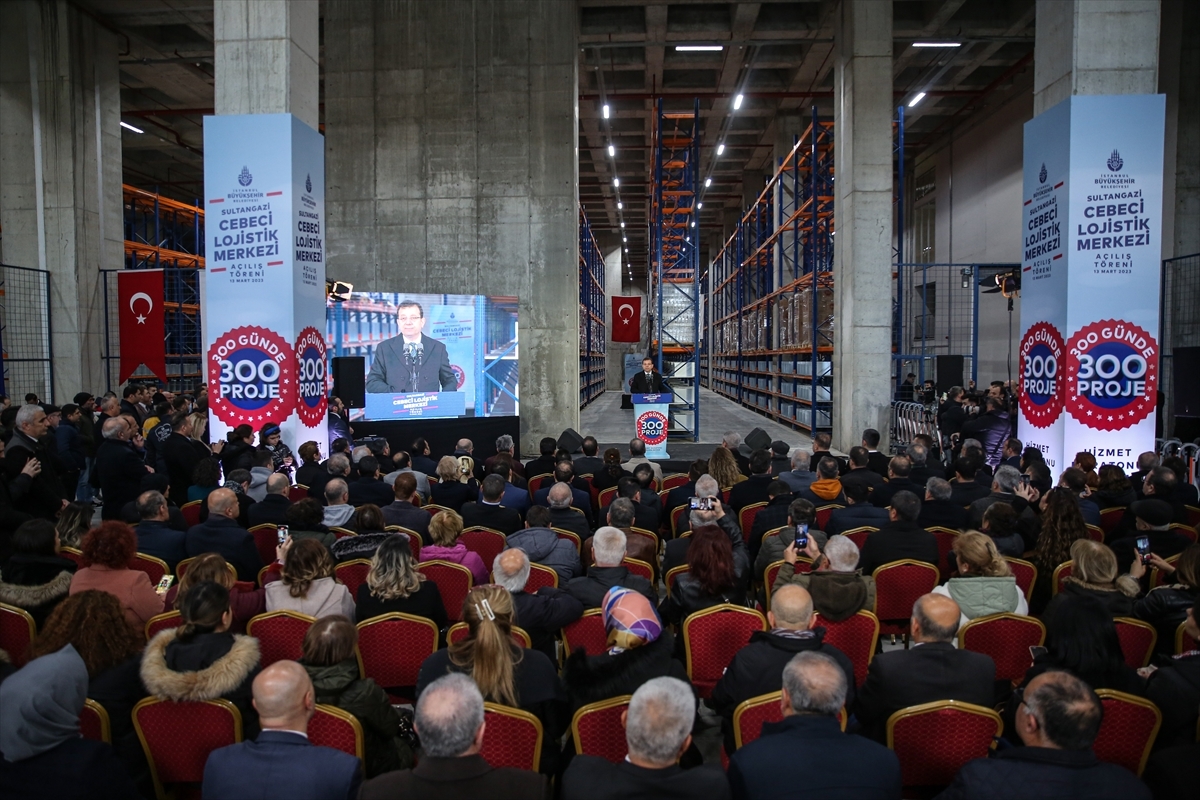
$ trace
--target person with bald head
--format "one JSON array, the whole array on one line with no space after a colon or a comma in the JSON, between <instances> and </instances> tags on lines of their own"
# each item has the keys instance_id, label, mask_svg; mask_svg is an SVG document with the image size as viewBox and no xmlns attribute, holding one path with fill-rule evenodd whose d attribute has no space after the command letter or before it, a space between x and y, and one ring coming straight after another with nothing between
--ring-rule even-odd
<instances>
[{"instance_id":1,"label":"person with bald head","mask_svg":"<svg viewBox=\"0 0 1200 800\"><path fill-rule=\"evenodd\" d=\"M900 709L934 701L957 700L990 708L994 705L995 664L989 656L956 648L954 644L961 616L959 605L949 596L930 593L919 598L914 605L910 624L912 644L910 648L877 654L870 663L867 679L859 690L854 712L863 729L863 734L881 742L886 741L886 724L890 715Z\"/></svg>"},{"instance_id":2,"label":"person with bald head","mask_svg":"<svg viewBox=\"0 0 1200 800\"><path fill-rule=\"evenodd\" d=\"M747 699L780 690L783 667L798 653L815 652L826 654L842 668L847 686L848 703L854 700L855 688L853 664L847 656L835 646L823 643L824 629L816 626L812 597L806 589L798 585L788 584L773 592L767 617L770 629L753 633L748 644L737 652L711 694L711 704L721 717L727 753L734 753L733 718L737 705Z\"/></svg>"},{"instance_id":3,"label":"person with bald head","mask_svg":"<svg viewBox=\"0 0 1200 800\"><path fill-rule=\"evenodd\" d=\"M188 530L185 544L188 556L196 556L210 552L219 553L237 570L238 580L256 582L259 569L263 566L253 536L238 524L240 507L237 495L230 489L221 488L210 493L207 498L209 513L208 518Z\"/></svg>"},{"instance_id":4,"label":"person with bald head","mask_svg":"<svg viewBox=\"0 0 1200 800\"><path fill-rule=\"evenodd\" d=\"M315 690L306 670L298 662L281 660L262 670L253 682L253 704L259 715L261 730L256 739L220 748L211 752L205 766L202 786L203 798L242 798L252 800L280 797L317 799L356 798L362 781L362 765L358 758L333 748L312 745L306 729L315 712Z\"/></svg>"},{"instance_id":5,"label":"person with bald head","mask_svg":"<svg viewBox=\"0 0 1200 800\"><path fill-rule=\"evenodd\" d=\"M556 662L555 639L559 631L566 625L580 618L585 610L582 602L563 589L545 585L532 594L524 590L531 570L529 555L523 550L516 547L510 547L495 557L493 564L493 580L512 594L516 621L530 636L532 649L539 650Z\"/></svg>"},{"instance_id":6,"label":"person with bald head","mask_svg":"<svg viewBox=\"0 0 1200 800\"><path fill-rule=\"evenodd\" d=\"M283 525L287 524L287 512L292 504L290 497L290 481L287 475L283 473L272 473L267 477L265 485L265 494L263 499L251 505L248 510L249 522L252 527L262 524Z\"/></svg>"}]
</instances>

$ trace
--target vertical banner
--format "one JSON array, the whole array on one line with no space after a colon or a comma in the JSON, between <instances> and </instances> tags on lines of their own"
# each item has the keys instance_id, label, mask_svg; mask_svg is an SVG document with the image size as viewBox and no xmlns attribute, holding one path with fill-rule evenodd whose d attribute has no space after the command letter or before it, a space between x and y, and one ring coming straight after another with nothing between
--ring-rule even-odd
<instances>
[{"instance_id":1,"label":"vertical banner","mask_svg":"<svg viewBox=\"0 0 1200 800\"><path fill-rule=\"evenodd\" d=\"M1157 390L1164 122L1165 100L1163 95L1073 96L1025 125L1023 242L1020 365L1021 440L1040 449L1056 474L1070 464L1077 452L1092 452L1100 463L1115 463L1132 473L1138 453L1153 449Z\"/></svg>"},{"instance_id":2,"label":"vertical banner","mask_svg":"<svg viewBox=\"0 0 1200 800\"><path fill-rule=\"evenodd\" d=\"M640 341L641 297L637 296L611 296L611 312L612 328L611 341L636 343Z\"/></svg>"},{"instance_id":3,"label":"vertical banner","mask_svg":"<svg viewBox=\"0 0 1200 800\"><path fill-rule=\"evenodd\" d=\"M164 272L160 269L147 270L122 270L117 273L118 313L118 327L120 354L118 382L123 384L143 363L164 385L168 379L165 362Z\"/></svg>"},{"instance_id":4,"label":"vertical banner","mask_svg":"<svg viewBox=\"0 0 1200 800\"><path fill-rule=\"evenodd\" d=\"M204 117L206 222L205 345L212 436L218 437L239 424L250 424L256 431L270 421L282 426L284 441L294 450L306 440L326 441L328 370L325 336L324 195L324 149L322 136L290 114Z\"/></svg>"}]
</instances>

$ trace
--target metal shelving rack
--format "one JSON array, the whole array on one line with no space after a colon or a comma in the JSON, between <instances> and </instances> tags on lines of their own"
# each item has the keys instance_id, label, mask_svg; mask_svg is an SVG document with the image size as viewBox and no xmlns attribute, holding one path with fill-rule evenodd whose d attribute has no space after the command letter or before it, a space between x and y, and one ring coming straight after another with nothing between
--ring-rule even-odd
<instances>
[{"instance_id":1,"label":"metal shelving rack","mask_svg":"<svg viewBox=\"0 0 1200 800\"><path fill-rule=\"evenodd\" d=\"M579 297L580 365L580 409L604 392L605 386L606 333L605 282L605 261L590 226L585 210L580 205L579 214Z\"/></svg>"},{"instance_id":2,"label":"metal shelving rack","mask_svg":"<svg viewBox=\"0 0 1200 800\"><path fill-rule=\"evenodd\" d=\"M708 384L715 391L784 424L810 432L832 427L833 280L832 267L834 223L833 172L833 123L819 120L814 106L810 124L741 220L710 266L713 335Z\"/></svg>"},{"instance_id":3,"label":"metal shelving rack","mask_svg":"<svg viewBox=\"0 0 1200 800\"><path fill-rule=\"evenodd\" d=\"M652 289L655 308L653 348L656 352L659 370L670 382L673 392L670 435L698 442L700 423L700 316L701 311L698 214L700 117L698 100L694 100L692 111L664 111L661 97L657 102L654 132L654 182L651 199L652 249Z\"/></svg>"}]
</instances>

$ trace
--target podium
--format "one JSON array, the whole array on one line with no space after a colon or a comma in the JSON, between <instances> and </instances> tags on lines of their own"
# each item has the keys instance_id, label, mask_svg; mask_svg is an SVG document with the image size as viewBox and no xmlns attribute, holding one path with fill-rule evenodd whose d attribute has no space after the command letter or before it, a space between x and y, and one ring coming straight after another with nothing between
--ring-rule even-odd
<instances>
[{"instance_id":1,"label":"podium","mask_svg":"<svg viewBox=\"0 0 1200 800\"><path fill-rule=\"evenodd\" d=\"M661 460L669 458L666 446L669 427L669 409L673 394L669 392L650 394L632 394L632 400L635 413L635 436L646 444L646 458L654 460Z\"/></svg>"}]
</instances>

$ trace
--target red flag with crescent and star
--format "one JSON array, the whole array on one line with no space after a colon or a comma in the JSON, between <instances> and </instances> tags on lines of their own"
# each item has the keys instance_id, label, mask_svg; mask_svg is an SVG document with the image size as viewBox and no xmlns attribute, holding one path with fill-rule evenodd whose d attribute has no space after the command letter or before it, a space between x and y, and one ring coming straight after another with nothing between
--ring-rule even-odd
<instances>
[{"instance_id":1,"label":"red flag with crescent and star","mask_svg":"<svg viewBox=\"0 0 1200 800\"><path fill-rule=\"evenodd\" d=\"M612 332L611 341L616 342L627 342L638 343L640 338L641 297L636 296L612 296L611 328Z\"/></svg>"},{"instance_id":2,"label":"red flag with crescent and star","mask_svg":"<svg viewBox=\"0 0 1200 800\"><path fill-rule=\"evenodd\" d=\"M120 357L119 382L123 383L142 365L162 381L167 381L165 358L165 332L163 303L164 285L164 271L160 269L147 270L122 270L117 273L118 314Z\"/></svg>"}]
</instances>

